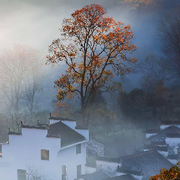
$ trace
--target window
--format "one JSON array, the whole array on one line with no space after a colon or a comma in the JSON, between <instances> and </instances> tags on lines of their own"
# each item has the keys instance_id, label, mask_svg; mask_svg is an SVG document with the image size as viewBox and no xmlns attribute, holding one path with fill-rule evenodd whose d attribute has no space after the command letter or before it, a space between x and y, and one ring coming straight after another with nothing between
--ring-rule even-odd
<instances>
[{"instance_id":1,"label":"window","mask_svg":"<svg viewBox=\"0 0 180 180\"><path fill-rule=\"evenodd\" d=\"M78 165L77 168L77 179L81 178L81 165Z\"/></svg>"},{"instance_id":2,"label":"window","mask_svg":"<svg viewBox=\"0 0 180 180\"><path fill-rule=\"evenodd\" d=\"M81 152L81 144L77 144L79 145L76 145L76 154L80 154Z\"/></svg>"},{"instance_id":3,"label":"window","mask_svg":"<svg viewBox=\"0 0 180 180\"><path fill-rule=\"evenodd\" d=\"M24 170L18 169L17 172L18 176L18 180L26 180L26 170Z\"/></svg>"},{"instance_id":4,"label":"window","mask_svg":"<svg viewBox=\"0 0 180 180\"><path fill-rule=\"evenodd\" d=\"M41 160L49 160L49 150L43 150L45 149L41 150Z\"/></svg>"}]
</instances>

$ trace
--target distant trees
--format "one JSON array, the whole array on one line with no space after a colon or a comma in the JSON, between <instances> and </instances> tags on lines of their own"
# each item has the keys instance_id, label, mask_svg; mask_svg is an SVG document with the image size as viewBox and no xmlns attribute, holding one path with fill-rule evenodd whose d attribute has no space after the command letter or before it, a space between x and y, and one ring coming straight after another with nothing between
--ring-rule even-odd
<instances>
[{"instance_id":1,"label":"distant trees","mask_svg":"<svg viewBox=\"0 0 180 180\"><path fill-rule=\"evenodd\" d=\"M119 95L118 100L118 104L119 112L123 115L123 119L132 123L136 123L136 124L149 121L149 120L154 121L154 124L158 122L159 119L168 120L177 120L179 119L180 111L180 87L169 87L169 88L164 85L163 81L157 81L159 82L155 83L154 87L151 92L145 89L133 89L132 91L128 92L120 92Z\"/></svg>"},{"instance_id":2,"label":"distant trees","mask_svg":"<svg viewBox=\"0 0 180 180\"><path fill-rule=\"evenodd\" d=\"M136 46L130 44L130 39L134 36L130 26L125 26L120 21L116 22L113 18L105 17L106 13L102 6L96 4L92 4L77 10L72 15L72 19L64 19L62 28L60 29L62 33L62 39L58 39L53 41L49 48L51 54L47 56L47 63L51 63L54 64L59 62L63 62L66 64L67 68L66 72L60 76L59 80L55 81L58 92L57 98L60 104L67 98L73 99L76 95L80 102L81 121L79 125L88 127L89 122L89 112L93 105L95 95L96 95L99 89L105 91L110 91L116 87L112 80L114 75L125 74L131 71L131 67L137 60L134 58L127 58L126 54L136 50ZM73 42L64 46L63 41Z\"/></svg>"},{"instance_id":3,"label":"distant trees","mask_svg":"<svg viewBox=\"0 0 180 180\"><path fill-rule=\"evenodd\" d=\"M158 174L149 178L149 180L179 180L180 178L180 164L178 161L177 165L173 166L168 170L169 169L165 169L163 168L160 172L160 174Z\"/></svg>"},{"instance_id":4,"label":"distant trees","mask_svg":"<svg viewBox=\"0 0 180 180\"><path fill-rule=\"evenodd\" d=\"M161 38L162 42L162 52L166 55L167 59L167 69L171 74L173 78L176 77L180 78L180 6L178 6L170 12L164 15L164 16L160 22L159 23L159 34Z\"/></svg>"},{"instance_id":5,"label":"distant trees","mask_svg":"<svg viewBox=\"0 0 180 180\"><path fill-rule=\"evenodd\" d=\"M167 71L167 65L168 65L165 59L156 55L155 53L152 53L148 55L143 59L143 61L138 64L138 68L139 72L141 72L145 75L142 78L142 82L144 86L146 84L143 81L143 80L147 82L147 83L151 82L150 83L152 87L150 89L154 86L152 85L156 83L159 81L164 81L164 82L170 79L170 76L168 72Z\"/></svg>"},{"instance_id":6,"label":"distant trees","mask_svg":"<svg viewBox=\"0 0 180 180\"><path fill-rule=\"evenodd\" d=\"M20 108L22 108L22 105L27 106L28 112L29 110L30 115L32 115L36 107L34 106L36 105L35 100L35 94L36 94L39 89L40 91L42 73L41 69L43 65L43 62L41 54L38 50L31 48L27 46L20 45L16 45L15 44L14 49L10 50L10 49L5 50L0 58L0 64L1 62L0 71L0 88L1 98L6 104L6 110L10 113L20 113Z\"/></svg>"},{"instance_id":7,"label":"distant trees","mask_svg":"<svg viewBox=\"0 0 180 180\"><path fill-rule=\"evenodd\" d=\"M137 122L141 122L141 120L143 120L146 115L146 111L148 111L146 100L146 94L144 90L140 89L133 89L132 91L128 92L121 92L119 93L118 102L118 106L119 110L122 114L126 122L136 123Z\"/></svg>"}]
</instances>

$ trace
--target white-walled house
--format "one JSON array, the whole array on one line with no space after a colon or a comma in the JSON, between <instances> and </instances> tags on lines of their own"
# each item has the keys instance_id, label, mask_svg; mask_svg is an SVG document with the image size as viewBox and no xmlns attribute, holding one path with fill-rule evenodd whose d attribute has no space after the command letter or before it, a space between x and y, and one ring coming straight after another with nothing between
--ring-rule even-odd
<instances>
[{"instance_id":1,"label":"white-walled house","mask_svg":"<svg viewBox=\"0 0 180 180\"><path fill-rule=\"evenodd\" d=\"M158 133L146 139L146 140L144 143L144 150L152 150L152 149L156 150L165 157L172 163L175 164L179 161L180 157L180 122L178 121L161 121L160 130Z\"/></svg>"},{"instance_id":2,"label":"white-walled house","mask_svg":"<svg viewBox=\"0 0 180 180\"><path fill-rule=\"evenodd\" d=\"M180 128L180 121L161 121L160 124L160 129L162 130L167 128L173 125L179 128Z\"/></svg>"},{"instance_id":3,"label":"white-walled house","mask_svg":"<svg viewBox=\"0 0 180 180\"><path fill-rule=\"evenodd\" d=\"M21 125L21 133L9 132L9 142L2 145L2 157L0 157L0 180L29 180L33 178L37 180L63 180L67 179L70 180L79 179L81 175L86 173L86 145L89 140L89 133L88 129L81 129L76 127L76 121L69 119L62 119L50 117L50 125L43 125L38 122L37 126Z\"/></svg>"}]
</instances>

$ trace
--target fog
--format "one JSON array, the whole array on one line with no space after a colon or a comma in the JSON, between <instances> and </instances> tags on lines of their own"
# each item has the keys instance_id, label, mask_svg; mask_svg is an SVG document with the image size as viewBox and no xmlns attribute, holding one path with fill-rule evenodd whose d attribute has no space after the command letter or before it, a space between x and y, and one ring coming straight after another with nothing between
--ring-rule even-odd
<instances>
[{"instance_id":1,"label":"fog","mask_svg":"<svg viewBox=\"0 0 180 180\"><path fill-rule=\"evenodd\" d=\"M27 139L22 139L30 132L26 126L24 129L25 136L16 133L21 133L22 122L26 125L36 126L39 122L43 124L39 129L45 128L44 124L49 124L49 114L54 113L59 116L71 118L77 120L79 116L73 114L81 105L77 97L73 100L67 100L68 108L58 108L53 104L57 103L57 88L54 88L54 81L58 79L66 70L67 66L63 63L52 65L45 65L47 60L46 57L49 54L48 49L54 39L61 38L59 29L62 25L63 19L67 18L71 18L71 14L76 10L88 5L96 3L104 7L109 17L113 17L116 21L120 21L127 25L131 25L134 36L130 43L137 45L137 51L133 52L129 57L135 57L139 60L133 67L135 71L123 76L115 76L113 80L122 83L122 90L118 89L116 92L106 93L108 92L96 94L95 102L92 108L91 120L88 127L90 135L90 139L94 139L105 146L104 153L105 157L112 158L118 158L134 154L143 151L146 136L145 132L147 128L154 129L160 129L160 120L171 120L175 121L179 119L180 85L178 77L172 78L172 72L166 69L168 65L167 56L162 52L163 43L160 37L159 25L162 18L180 4L179 0L150 0L147 4L142 1L114 0L109 1L107 0L45 0L13 0L9 1L5 0L0 0L0 84L0 143L12 142L12 147L19 149L16 143L20 143L20 137L26 145ZM48 129L45 133L40 133L32 128L34 134L32 137L28 136L30 144L33 146L33 141L37 143L33 148L51 149L57 157L62 155L69 166L78 166L79 159L75 159L72 164L70 159L75 157L64 158L67 156L66 151L59 151L59 137L49 137ZM40 162L39 166L34 171L37 177L42 175L43 180L54 178L54 180L58 177L57 168L53 166L47 165L52 171L48 174L52 177L43 177L42 172L38 168L43 169ZM153 69L148 71L145 67L151 67L146 57L150 55L155 58L155 61L151 61ZM71 121L67 123L62 121L66 125L78 133L82 131L76 129ZM11 149L2 145L6 158L11 153ZM83 164L86 159L85 154L85 146L82 144L82 158L80 158ZM95 156L88 153L88 163L95 163ZM23 156L26 157L26 151L32 153L23 145ZM104 116L95 111L99 108L103 109ZM8 166L5 161L0 160L0 166ZM74 149L69 148L69 153L74 153L77 147L73 147ZM23 169L25 165L18 163L19 169ZM20 47L21 51L16 54L16 47ZM165 75L162 62L166 63ZM8 132L15 133L16 136L8 135ZM48 143L41 144L44 140L45 136ZM6 177L6 174L0 174L0 177ZM14 174L18 173L11 167ZM17 163L13 159L13 166ZM72 170L72 177L76 173ZM22 155L17 153L17 158ZM36 137L40 138L36 142ZM7 161L11 161L11 156ZM65 166L61 161L61 166ZM22 63L25 59L26 63ZM49 142L50 146L46 146ZM25 71L18 71L22 69ZM53 160L55 163L55 156ZM29 179L32 178L30 174Z\"/></svg>"}]
</instances>

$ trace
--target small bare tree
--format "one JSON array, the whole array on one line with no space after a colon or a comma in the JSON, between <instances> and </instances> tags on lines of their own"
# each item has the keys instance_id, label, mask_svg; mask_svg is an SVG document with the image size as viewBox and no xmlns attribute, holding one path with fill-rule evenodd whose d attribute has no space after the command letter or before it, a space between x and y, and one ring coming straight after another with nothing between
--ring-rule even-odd
<instances>
[{"instance_id":1,"label":"small bare tree","mask_svg":"<svg viewBox=\"0 0 180 180\"><path fill-rule=\"evenodd\" d=\"M27 176L27 180L50 180L47 176L45 172L41 170L43 169L41 168L36 168L38 167L34 164L27 164L26 167L27 167L26 170L27 174L26 172Z\"/></svg>"},{"instance_id":2,"label":"small bare tree","mask_svg":"<svg viewBox=\"0 0 180 180\"><path fill-rule=\"evenodd\" d=\"M35 100L35 96L38 91L42 90L41 85L43 75L42 68L45 63L44 64L43 60L41 56L41 53L38 51L33 51L32 53L33 58L31 60L31 65L29 68L29 74L26 79L25 81L24 88L24 98L26 102L27 107L30 114L30 120L32 120L33 116L33 115L37 110L39 106L38 102L36 101Z\"/></svg>"},{"instance_id":3,"label":"small bare tree","mask_svg":"<svg viewBox=\"0 0 180 180\"><path fill-rule=\"evenodd\" d=\"M0 58L0 90L1 96L6 104L6 110L8 110L8 112L15 113L20 113L20 105L25 104L27 105L28 111L30 112L31 116L36 108L35 97L35 95L39 89L40 91L42 73L41 69L43 65L43 61L41 53L37 50L23 45L15 45L13 50L5 50Z\"/></svg>"}]
</instances>

